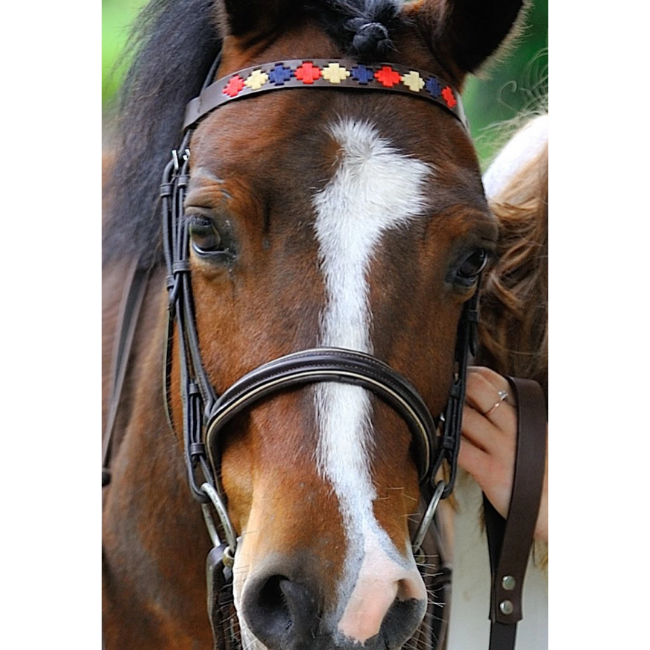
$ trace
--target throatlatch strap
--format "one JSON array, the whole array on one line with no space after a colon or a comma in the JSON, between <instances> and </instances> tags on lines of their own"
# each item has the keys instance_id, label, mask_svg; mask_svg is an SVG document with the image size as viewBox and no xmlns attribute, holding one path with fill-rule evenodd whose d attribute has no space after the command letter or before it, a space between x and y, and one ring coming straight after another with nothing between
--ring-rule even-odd
<instances>
[{"instance_id":1,"label":"throatlatch strap","mask_svg":"<svg viewBox=\"0 0 650 650\"><path fill-rule=\"evenodd\" d=\"M125 379L128 362L131 352L137 323L141 310L151 270L141 268L138 259L134 259L128 269L124 292L119 310L118 321L119 330L116 339L112 359L111 382L111 393L104 435L102 469L102 487L107 486L111 481L110 464L112 454L116 419Z\"/></svg>"},{"instance_id":2,"label":"throatlatch strap","mask_svg":"<svg viewBox=\"0 0 650 650\"><path fill-rule=\"evenodd\" d=\"M517 444L512 493L507 520L504 520L484 496L485 514L492 579L490 602L490 650L514 650L517 624L522 618L522 596L524 579L540 505L545 469L547 429L547 418L544 394L539 384L531 380L508 377L509 382L517 401L518 421Z\"/></svg>"}]
</instances>

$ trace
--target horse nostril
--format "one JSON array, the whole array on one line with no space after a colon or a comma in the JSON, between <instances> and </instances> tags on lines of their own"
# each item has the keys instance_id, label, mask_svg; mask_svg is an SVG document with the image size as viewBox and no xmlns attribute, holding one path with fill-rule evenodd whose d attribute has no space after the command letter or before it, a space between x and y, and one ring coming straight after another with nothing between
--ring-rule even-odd
<instances>
[{"instance_id":1,"label":"horse nostril","mask_svg":"<svg viewBox=\"0 0 650 650\"><path fill-rule=\"evenodd\" d=\"M243 611L246 622L252 633L270 650L286 650L295 646L302 645L315 634L319 619L317 603L310 589L306 586L290 580L282 575L273 575L267 578L261 577L253 580L246 589L243 601Z\"/></svg>"},{"instance_id":2,"label":"horse nostril","mask_svg":"<svg viewBox=\"0 0 650 650\"><path fill-rule=\"evenodd\" d=\"M413 598L406 600L395 600L383 621L381 629L381 636L382 647L393 648L401 648L417 629L422 621L425 614L427 605L426 600L420 600Z\"/></svg>"},{"instance_id":3,"label":"horse nostril","mask_svg":"<svg viewBox=\"0 0 650 650\"><path fill-rule=\"evenodd\" d=\"M257 614L260 618L267 621L267 627L274 627L274 633L279 633L290 628L291 624L291 614L287 603L285 600L282 589L282 584L288 580L282 576L272 576L260 589L257 601L258 610Z\"/></svg>"}]
</instances>

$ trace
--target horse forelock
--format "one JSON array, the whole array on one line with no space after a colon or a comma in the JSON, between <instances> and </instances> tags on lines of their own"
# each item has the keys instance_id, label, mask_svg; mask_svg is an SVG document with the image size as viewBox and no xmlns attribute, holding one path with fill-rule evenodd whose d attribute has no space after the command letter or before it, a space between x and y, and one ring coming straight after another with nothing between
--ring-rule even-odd
<instances>
[{"instance_id":1,"label":"horse forelock","mask_svg":"<svg viewBox=\"0 0 650 650\"><path fill-rule=\"evenodd\" d=\"M367 59L375 59L380 58L394 48L391 37L391 32L396 22L403 3L396 0L324 0L310 3L312 9L320 19L327 33L346 54Z\"/></svg>"}]
</instances>

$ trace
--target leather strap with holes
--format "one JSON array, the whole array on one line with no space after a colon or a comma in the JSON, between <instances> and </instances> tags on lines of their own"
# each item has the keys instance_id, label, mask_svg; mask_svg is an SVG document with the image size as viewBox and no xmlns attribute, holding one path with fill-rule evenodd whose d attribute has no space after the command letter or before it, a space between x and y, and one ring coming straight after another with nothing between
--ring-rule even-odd
<instances>
[{"instance_id":1,"label":"leather strap with holes","mask_svg":"<svg viewBox=\"0 0 650 650\"><path fill-rule=\"evenodd\" d=\"M512 493L507 520L503 519L484 495L485 515L492 578L490 600L490 650L514 650L517 624L523 618L522 605L522 596L524 580L540 506L546 462L547 414L544 394L539 384L531 380L507 377L516 399L518 418L517 444Z\"/></svg>"}]
</instances>

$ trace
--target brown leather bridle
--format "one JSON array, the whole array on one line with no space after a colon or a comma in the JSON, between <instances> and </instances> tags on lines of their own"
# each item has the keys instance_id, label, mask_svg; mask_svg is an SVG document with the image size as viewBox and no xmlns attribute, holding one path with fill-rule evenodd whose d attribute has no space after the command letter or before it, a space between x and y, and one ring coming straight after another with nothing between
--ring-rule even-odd
<instances>
[{"instance_id":1,"label":"brown leather bridle","mask_svg":"<svg viewBox=\"0 0 650 650\"><path fill-rule=\"evenodd\" d=\"M182 143L166 165L160 190L163 225L163 247L167 270L168 320L163 379L168 422L173 429L170 404L173 332L176 327L179 350L180 386L185 461L190 490L203 509L204 518L214 547L208 557L207 568L209 612L217 649L232 648L236 623L231 611L232 567L238 539L229 517L225 496L219 481L221 458L220 434L231 419L261 399L295 386L321 382L346 383L364 387L388 404L401 416L411 430L422 495L429 502L411 543L416 561L422 562L422 544L434 517L439 501L450 496L455 483L468 359L476 351L478 290L464 306L458 328L453 375L446 410L435 419L418 392L408 380L376 357L353 350L334 348L307 349L272 360L247 373L219 396L211 383L203 365L196 322L190 276L189 235L184 214L184 202L189 180L189 141L199 121L221 105L258 93L296 87L321 87L400 92L433 101L467 125L459 95L451 86L430 73L390 64L390 70L409 79L409 83L388 85L377 77L353 84L349 78L328 83L322 76L308 84L294 77L305 60L276 62L242 70L211 83L221 60L218 56L200 94L188 105ZM111 442L130 349L150 272L134 263L129 272L128 288L123 301L120 332L116 345L113 389L104 446L103 485L110 483ZM244 77L269 75L280 66L294 74L282 84L246 85ZM312 67L338 66L337 71L355 69L353 60L308 60ZM223 92L236 77L242 87L235 96ZM389 64L381 64L364 70L384 71ZM450 576L445 573L438 587L448 586ZM439 479L439 469L446 464L445 480ZM514 647L514 628L506 621L508 629ZM214 524L213 510L217 514L219 525Z\"/></svg>"},{"instance_id":2,"label":"brown leather bridle","mask_svg":"<svg viewBox=\"0 0 650 650\"><path fill-rule=\"evenodd\" d=\"M455 481L468 358L476 347L478 290L464 308L458 329L455 364L447 406L444 413L434 419L420 394L409 381L381 360L358 351L333 348L320 348L304 350L270 361L246 374L221 395L217 394L206 373L201 356L190 277L189 236L184 215L184 202L189 180L189 141L198 122L208 114L229 101L264 92L295 87L318 87L293 79L282 85L271 84L258 90L245 87L241 97L231 97L222 92L232 78L243 79L257 71L274 70L280 65L285 69L299 70L304 60L276 62L236 72L210 85L219 63L218 58L200 95L188 105L183 141L165 168L160 192L163 220L163 239L169 297L169 315L164 378L168 420L172 422L169 403L173 328L178 328L180 385L185 456L189 486L194 497L202 506L205 519L214 547L208 559L209 608L215 633L230 616L217 605L221 593L231 588L233 560L237 545L236 533L228 515L225 495L218 480L221 458L220 433L231 419L263 398L294 386L328 381L358 385L370 391L391 406L406 422L412 435L422 494L429 502L412 542L415 558L423 561L422 543L434 517L439 501L450 496ZM445 101L441 90L452 88L434 75L391 64L390 69L401 75L413 74L428 80L429 86L440 91L436 96L412 91L407 85L388 87L376 80L356 85L326 84L331 88L389 91L424 97L442 107L467 126L460 98L454 89L444 95L451 101ZM338 69L352 69L356 63L349 60L310 60L312 66L338 65ZM448 468L445 480L435 480L445 460ZM384 72L387 65L379 64L374 68ZM217 515L219 526L214 523L212 509Z\"/></svg>"},{"instance_id":3,"label":"brown leather bridle","mask_svg":"<svg viewBox=\"0 0 650 650\"><path fill-rule=\"evenodd\" d=\"M314 82L304 83L293 77L279 86L267 80L267 86L254 89L246 87L242 82L254 73L265 74L280 66L297 74L305 60L294 60L264 64L233 73L210 84L219 63L218 58L200 95L188 105L183 142L166 166L160 191L163 219L163 239L169 297L169 321L165 371L165 388L168 396L170 385L171 334L175 323L178 330L184 439L188 479L193 496L203 505L213 501L202 486L207 483L223 501L215 506L224 530L232 531L218 481L220 460L219 433L231 418L263 397L295 385L327 381L356 384L369 390L393 407L407 423L413 436L422 489L437 492L436 501L451 494L455 477L467 361L471 348L475 349L478 291L465 306L459 326L455 373L445 413L439 418L432 417L425 403L412 384L389 366L373 356L352 350L325 348L305 350L274 360L255 369L240 379L221 396L217 395L203 366L196 327L190 277L189 236L184 215L184 202L189 179L189 141L198 122L208 114L229 101L251 96L257 93L297 87L315 87ZM344 86L339 82L326 84L331 88L356 88L366 92L373 90L399 92L421 96L404 85L387 87L377 80L372 86L365 76L366 83ZM429 93L421 95L445 108L465 125L464 113L457 92L452 92L451 108L440 94L435 97ZM335 64L339 70L355 69L356 62L345 59L309 59L312 69L324 69ZM436 486L435 477L444 460L448 461L450 473L443 487ZM232 97L224 91L234 79L242 80L241 96ZM417 71L418 78L435 79L436 89L450 88L449 84L429 73ZM397 74L416 74L416 70L391 64L389 68ZM419 549L426 527L416 534L415 551ZM385 72L388 63L363 68ZM236 542L228 532L230 551L234 553Z\"/></svg>"}]
</instances>

